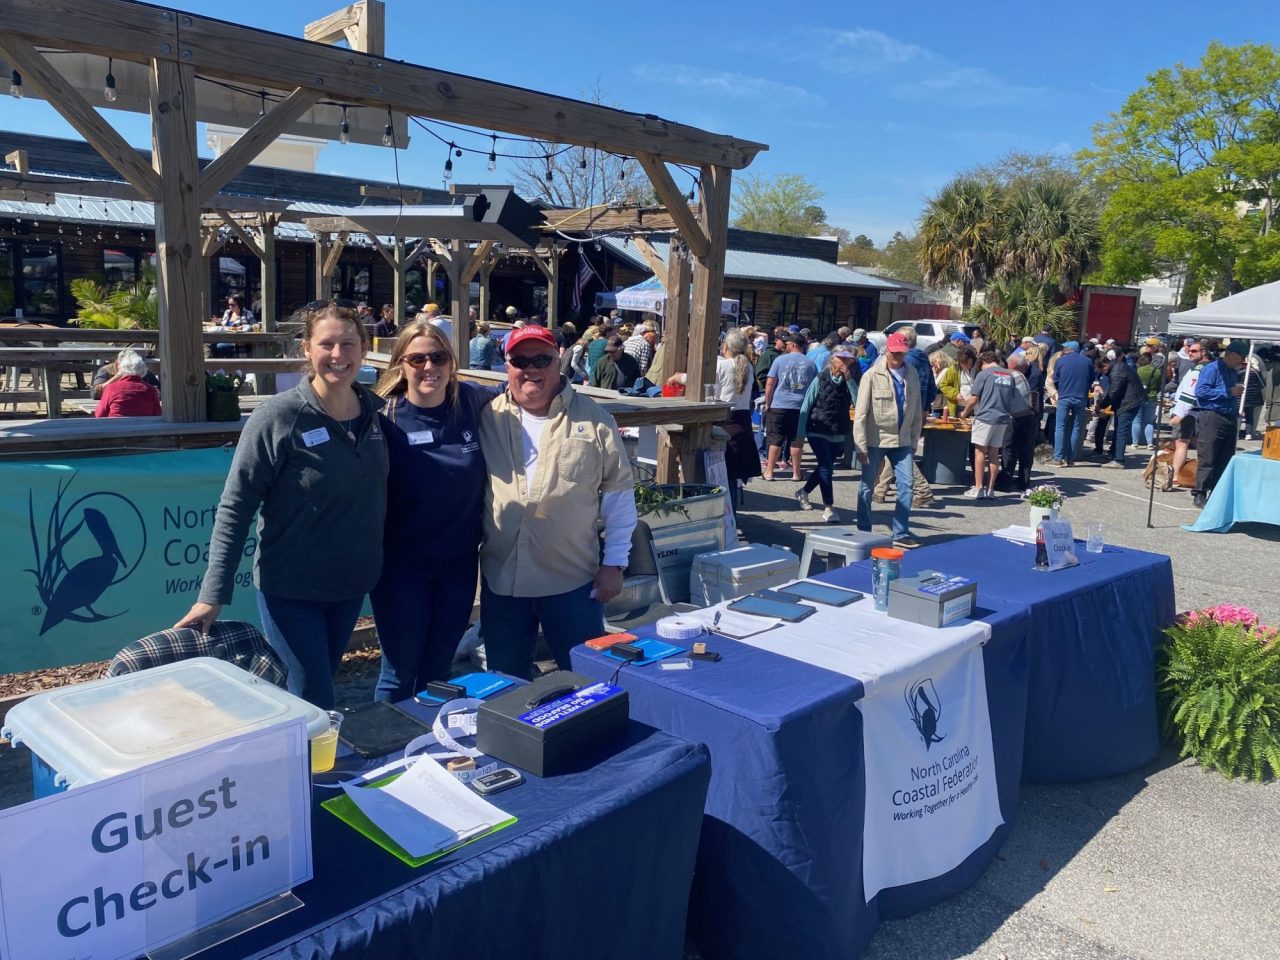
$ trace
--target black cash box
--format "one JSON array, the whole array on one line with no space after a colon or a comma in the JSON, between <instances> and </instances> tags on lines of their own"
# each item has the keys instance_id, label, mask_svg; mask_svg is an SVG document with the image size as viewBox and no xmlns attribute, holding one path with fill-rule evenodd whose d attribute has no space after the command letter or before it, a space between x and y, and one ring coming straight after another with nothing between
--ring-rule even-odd
<instances>
[{"instance_id":1,"label":"black cash box","mask_svg":"<svg viewBox=\"0 0 1280 960\"><path fill-rule=\"evenodd\" d=\"M628 695L624 690L569 671L556 671L481 704L477 717L476 746L482 752L541 777L552 776L574 767L582 757L625 735L628 718Z\"/></svg>"}]
</instances>

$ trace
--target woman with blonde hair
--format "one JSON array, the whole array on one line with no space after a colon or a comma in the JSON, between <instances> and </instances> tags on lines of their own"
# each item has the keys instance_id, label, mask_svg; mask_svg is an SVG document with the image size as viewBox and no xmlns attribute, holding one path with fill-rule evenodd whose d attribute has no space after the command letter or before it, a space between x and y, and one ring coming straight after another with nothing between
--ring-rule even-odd
<instances>
[{"instance_id":1,"label":"woman with blonde hair","mask_svg":"<svg viewBox=\"0 0 1280 960\"><path fill-rule=\"evenodd\" d=\"M375 391L387 400L382 416L390 462L382 574L370 595L382 652L381 671L374 699L395 701L410 698L432 680L448 680L454 652L469 622L477 585L482 503L487 474L478 439L478 413L499 391L458 379L458 364L447 335L427 319L413 321L400 332Z\"/></svg>"},{"instance_id":2,"label":"woman with blonde hair","mask_svg":"<svg viewBox=\"0 0 1280 960\"><path fill-rule=\"evenodd\" d=\"M293 388L269 398L252 414L243 428L217 510L210 541L208 566L196 605L174 626L199 628L206 635L224 605L230 603L251 520L258 513L254 574L265 637L288 669L287 689L323 709L334 706L333 680L365 597L381 575L389 456L378 411L383 401L355 380L368 347L368 334L353 308L318 300L307 307L301 344L312 371Z\"/></svg>"}]
</instances>

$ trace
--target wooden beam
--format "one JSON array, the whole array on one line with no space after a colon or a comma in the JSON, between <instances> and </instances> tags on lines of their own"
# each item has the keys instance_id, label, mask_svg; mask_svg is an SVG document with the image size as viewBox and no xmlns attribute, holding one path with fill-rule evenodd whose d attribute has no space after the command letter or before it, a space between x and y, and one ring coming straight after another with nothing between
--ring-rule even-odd
<instances>
[{"instance_id":1,"label":"wooden beam","mask_svg":"<svg viewBox=\"0 0 1280 960\"><path fill-rule=\"evenodd\" d=\"M466 241L455 239L450 241L450 259L448 269L451 289L452 307L450 313L452 320L452 344L455 354L459 361L468 356L467 346L469 339L469 284L463 281L463 274L469 263L469 249Z\"/></svg>"},{"instance_id":2,"label":"wooden beam","mask_svg":"<svg viewBox=\"0 0 1280 960\"><path fill-rule=\"evenodd\" d=\"M380 56L384 55L385 41L385 8L382 0L361 0L340 10L307 24L303 31L305 39L319 43L332 44L341 39L347 39L351 49Z\"/></svg>"},{"instance_id":3,"label":"wooden beam","mask_svg":"<svg viewBox=\"0 0 1280 960\"><path fill-rule=\"evenodd\" d=\"M486 240L480 242L472 252L466 266L462 272L462 282L469 284L479 270L482 264L489 254L493 246L493 241Z\"/></svg>"},{"instance_id":4,"label":"wooden beam","mask_svg":"<svg viewBox=\"0 0 1280 960\"><path fill-rule=\"evenodd\" d=\"M678 229L676 222L666 208L661 206L627 206L606 208L595 207L578 210L555 208L542 210L546 222L534 228L546 232L560 231L564 232L593 231L599 232L655 234L671 233ZM696 205L691 208L696 213Z\"/></svg>"},{"instance_id":5,"label":"wooden beam","mask_svg":"<svg viewBox=\"0 0 1280 960\"><path fill-rule=\"evenodd\" d=\"M346 231L338 233L332 240L324 260L324 274L327 278L332 275L337 266L346 245L348 235Z\"/></svg>"},{"instance_id":6,"label":"wooden beam","mask_svg":"<svg viewBox=\"0 0 1280 960\"><path fill-rule=\"evenodd\" d=\"M264 255L261 248L255 238L239 223L225 211L219 210L217 212L222 222L226 224L255 257L261 261Z\"/></svg>"},{"instance_id":7,"label":"wooden beam","mask_svg":"<svg viewBox=\"0 0 1280 960\"><path fill-rule=\"evenodd\" d=\"M50 65L46 58L28 43L0 30L0 53L28 80L43 91L49 103L104 159L148 200L156 199L160 194L160 185L156 174L114 128L102 118L81 94ZM0 14L0 25L7 18Z\"/></svg>"},{"instance_id":8,"label":"wooden beam","mask_svg":"<svg viewBox=\"0 0 1280 960\"><path fill-rule=\"evenodd\" d=\"M688 375L686 396L701 399L704 384L716 382L715 363L718 350L728 226L731 172L728 168L704 166L701 173L702 205L701 229L709 240L707 254L697 257L693 267L692 315L690 325Z\"/></svg>"},{"instance_id":9,"label":"wooden beam","mask_svg":"<svg viewBox=\"0 0 1280 960\"><path fill-rule=\"evenodd\" d=\"M273 332L277 330L277 267L275 251L274 219L265 214L262 218L262 237L259 255L260 263L260 293L261 299L258 319L264 332ZM276 378L274 372L263 372L255 375L255 385L258 393L273 396L276 392ZM255 358L265 354L255 352Z\"/></svg>"},{"instance_id":10,"label":"wooden beam","mask_svg":"<svg viewBox=\"0 0 1280 960\"><path fill-rule=\"evenodd\" d=\"M355 49L380 57L385 55L385 6L383 0L363 0L357 5L362 8L360 18L355 30L355 39L352 44Z\"/></svg>"},{"instance_id":11,"label":"wooden beam","mask_svg":"<svg viewBox=\"0 0 1280 960\"><path fill-rule=\"evenodd\" d=\"M206 258L212 256L220 250L225 244L226 240L216 228L210 228L206 227L202 238L201 249L201 255Z\"/></svg>"},{"instance_id":12,"label":"wooden beam","mask_svg":"<svg viewBox=\"0 0 1280 960\"><path fill-rule=\"evenodd\" d=\"M563 249L553 245L551 251L547 290L547 309L546 324L550 329L555 330L559 322L559 290L560 262Z\"/></svg>"},{"instance_id":13,"label":"wooden beam","mask_svg":"<svg viewBox=\"0 0 1280 960\"><path fill-rule=\"evenodd\" d=\"M382 242L378 235L372 232L365 231L364 235L368 238L374 247L381 255L393 271L400 268L400 264L394 255L386 247ZM403 248L401 243L400 249L402 252Z\"/></svg>"},{"instance_id":14,"label":"wooden beam","mask_svg":"<svg viewBox=\"0 0 1280 960\"><path fill-rule=\"evenodd\" d=\"M359 193L364 198L389 200L409 205L419 205L422 201L422 191L414 189L393 190L386 187L367 184L361 184Z\"/></svg>"},{"instance_id":15,"label":"wooden beam","mask_svg":"<svg viewBox=\"0 0 1280 960\"><path fill-rule=\"evenodd\" d=\"M497 262L497 257L491 253L482 265L480 271L480 284L478 313L480 321L488 321L491 309L490 280L492 272Z\"/></svg>"},{"instance_id":16,"label":"wooden beam","mask_svg":"<svg viewBox=\"0 0 1280 960\"><path fill-rule=\"evenodd\" d=\"M642 237L636 237L632 239L636 248L642 255L651 270L663 286L667 287L667 265L647 239ZM671 291L668 289L668 302L671 297ZM674 247L674 240L671 246Z\"/></svg>"},{"instance_id":17,"label":"wooden beam","mask_svg":"<svg viewBox=\"0 0 1280 960\"><path fill-rule=\"evenodd\" d=\"M11 152L5 156L6 163L12 166L19 174L24 175L29 174L29 161L28 152L22 148Z\"/></svg>"},{"instance_id":18,"label":"wooden beam","mask_svg":"<svg viewBox=\"0 0 1280 960\"><path fill-rule=\"evenodd\" d=\"M320 99L320 93L312 89L297 88L263 115L229 148L209 164L201 174L197 200L201 204L224 187Z\"/></svg>"},{"instance_id":19,"label":"wooden beam","mask_svg":"<svg viewBox=\"0 0 1280 960\"><path fill-rule=\"evenodd\" d=\"M682 236L695 256L701 258L707 256L709 241L708 235L700 222L700 217L696 216L690 208L683 193L675 184L663 160L658 157L638 152L637 158L650 180L658 196L677 225Z\"/></svg>"},{"instance_id":20,"label":"wooden beam","mask_svg":"<svg viewBox=\"0 0 1280 960\"><path fill-rule=\"evenodd\" d=\"M421 238L410 251L404 261L406 270L412 267L422 255L433 249L434 245L432 238Z\"/></svg>"},{"instance_id":21,"label":"wooden beam","mask_svg":"<svg viewBox=\"0 0 1280 960\"><path fill-rule=\"evenodd\" d=\"M331 238L328 234L317 233L314 248L314 300L328 299L331 295L331 284L329 276L324 269L324 265L327 260Z\"/></svg>"},{"instance_id":22,"label":"wooden beam","mask_svg":"<svg viewBox=\"0 0 1280 960\"><path fill-rule=\"evenodd\" d=\"M405 255L405 242L403 238L397 237L393 239L394 251L392 258L394 262L393 309L394 320L397 325L403 323L406 318L406 279L409 262Z\"/></svg>"},{"instance_id":23,"label":"wooden beam","mask_svg":"<svg viewBox=\"0 0 1280 960\"><path fill-rule=\"evenodd\" d=\"M691 265L687 250L682 241L672 237L669 248L669 255L665 274L672 282L663 281L666 288L666 306L663 329L663 368L660 372L663 384L674 374L688 371ZM691 397L690 393L686 391L686 398ZM701 399L700 393L696 399Z\"/></svg>"},{"instance_id":24,"label":"wooden beam","mask_svg":"<svg viewBox=\"0 0 1280 960\"><path fill-rule=\"evenodd\" d=\"M161 381L163 417L170 422L197 422L206 419L203 357L201 280L203 273L195 253L200 249L199 214L196 198L198 179L194 67L163 59L153 62L150 77L154 174L158 187L155 228L160 339L158 356L165 374Z\"/></svg>"}]
</instances>

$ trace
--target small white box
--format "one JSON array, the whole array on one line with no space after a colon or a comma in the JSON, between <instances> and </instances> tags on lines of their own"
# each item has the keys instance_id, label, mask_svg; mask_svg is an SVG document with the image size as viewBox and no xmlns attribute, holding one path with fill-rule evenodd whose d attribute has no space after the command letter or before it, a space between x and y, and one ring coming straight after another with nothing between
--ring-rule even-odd
<instances>
[{"instance_id":1,"label":"small white box","mask_svg":"<svg viewBox=\"0 0 1280 960\"><path fill-rule=\"evenodd\" d=\"M779 548L755 544L750 544L742 547L695 556L690 571L690 602L699 606L713 605L723 600L740 597L757 591L791 582L799 578L799 559L789 551Z\"/></svg>"}]
</instances>

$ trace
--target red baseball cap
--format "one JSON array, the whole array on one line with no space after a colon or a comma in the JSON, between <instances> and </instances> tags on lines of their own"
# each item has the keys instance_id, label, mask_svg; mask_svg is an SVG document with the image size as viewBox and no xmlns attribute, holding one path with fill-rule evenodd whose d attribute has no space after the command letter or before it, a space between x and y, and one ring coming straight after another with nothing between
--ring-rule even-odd
<instances>
[{"instance_id":1,"label":"red baseball cap","mask_svg":"<svg viewBox=\"0 0 1280 960\"><path fill-rule=\"evenodd\" d=\"M905 338L901 333L895 333L888 336L886 340L886 351L896 353L906 353L909 349Z\"/></svg>"},{"instance_id":2,"label":"red baseball cap","mask_svg":"<svg viewBox=\"0 0 1280 960\"><path fill-rule=\"evenodd\" d=\"M558 349L558 345L553 334L548 328L537 325L527 325L519 329L514 330L507 341L506 351L509 355L519 344L535 341Z\"/></svg>"}]
</instances>

